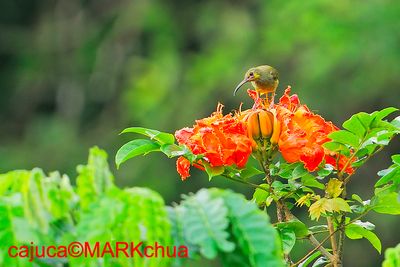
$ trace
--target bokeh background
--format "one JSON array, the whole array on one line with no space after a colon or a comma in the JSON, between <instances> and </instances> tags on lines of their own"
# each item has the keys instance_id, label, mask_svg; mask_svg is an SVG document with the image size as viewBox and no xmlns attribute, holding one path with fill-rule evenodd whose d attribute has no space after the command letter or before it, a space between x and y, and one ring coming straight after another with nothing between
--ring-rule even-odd
<instances>
[{"instance_id":1,"label":"bokeh background","mask_svg":"<svg viewBox=\"0 0 400 267\"><path fill-rule=\"evenodd\" d=\"M242 101L247 108L251 104L243 89L236 98L232 96L233 89L249 67L264 64L275 66L280 72L279 96L287 85L312 109L338 125L354 113L361 111L371 112L389 106L400 107L400 2L385 0L350 1L346 0L326 1L245 1L233 0L213 1L177 0L173 1L97 0L13 0L0 3L0 172L23 168L28 169L38 166L47 171L59 170L75 178L75 166L86 161L88 148L97 145L107 150L119 186L147 186L160 192L168 203L179 200L181 194L212 186L228 187L245 194L251 199L252 190L217 178L210 183L205 175L195 170L186 182L181 182L175 171L175 161L156 154L135 158L116 171L113 159L118 147L135 136L118 136L121 129L130 126L142 126L170 132L193 124L194 119L209 116L220 100L228 112L238 107ZM400 143L397 139L356 175L348 192L358 191L362 198L370 198L377 177L376 172L390 165L390 155L400 151ZM346 243L345 266L380 266L382 258L365 239ZM385 248L400 243L399 217L370 214Z\"/></svg>"}]
</instances>

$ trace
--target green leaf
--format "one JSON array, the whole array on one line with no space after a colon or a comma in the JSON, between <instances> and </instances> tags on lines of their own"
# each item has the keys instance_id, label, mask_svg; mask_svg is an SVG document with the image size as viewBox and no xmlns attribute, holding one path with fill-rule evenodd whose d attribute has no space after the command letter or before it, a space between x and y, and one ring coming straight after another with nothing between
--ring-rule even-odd
<instances>
[{"instance_id":1,"label":"green leaf","mask_svg":"<svg viewBox=\"0 0 400 267\"><path fill-rule=\"evenodd\" d=\"M308 257L301 263L297 266L302 267L306 267L317 258L317 257L321 255L321 252L319 251L317 251L315 252Z\"/></svg>"},{"instance_id":2,"label":"green leaf","mask_svg":"<svg viewBox=\"0 0 400 267\"><path fill-rule=\"evenodd\" d=\"M332 166L328 164L327 163L324 167L324 168L319 169L317 173L319 177L325 177L332 173L333 169L334 170L333 166Z\"/></svg>"},{"instance_id":3,"label":"green leaf","mask_svg":"<svg viewBox=\"0 0 400 267\"><path fill-rule=\"evenodd\" d=\"M185 146L179 146L175 144L165 144L160 147L161 152L162 152L170 158L184 155L190 152Z\"/></svg>"},{"instance_id":4,"label":"green leaf","mask_svg":"<svg viewBox=\"0 0 400 267\"><path fill-rule=\"evenodd\" d=\"M309 232L306 225L302 222L298 220L292 220L290 221L278 223L275 224L276 228L280 230L286 230L284 229L290 230L294 232L296 236L296 238L302 238L308 235L309 233Z\"/></svg>"},{"instance_id":5,"label":"green leaf","mask_svg":"<svg viewBox=\"0 0 400 267\"><path fill-rule=\"evenodd\" d=\"M363 137L365 135L366 131L366 129L365 124L363 124L361 119L359 113L358 114L354 114L350 119L346 120L343 124L343 128L353 133L357 136L359 137ZM366 124L369 125L369 124L370 123Z\"/></svg>"},{"instance_id":6,"label":"green leaf","mask_svg":"<svg viewBox=\"0 0 400 267\"><path fill-rule=\"evenodd\" d=\"M355 239L366 238L374 247L380 254L381 252L381 247L382 249L381 243L378 237L372 232L366 229L359 225L353 223L353 224L348 225L345 229L345 233L347 237L351 239Z\"/></svg>"},{"instance_id":7,"label":"green leaf","mask_svg":"<svg viewBox=\"0 0 400 267\"><path fill-rule=\"evenodd\" d=\"M243 254L248 256L251 267L259 267L270 266L283 267L281 253L280 241L277 233L270 223L268 215L264 212L260 211L254 203L248 202L242 195L234 193L230 191L222 191L218 189L213 189L222 195L229 212L229 216L232 226L233 235L235 236L238 245Z\"/></svg>"},{"instance_id":8,"label":"green leaf","mask_svg":"<svg viewBox=\"0 0 400 267\"><path fill-rule=\"evenodd\" d=\"M225 169L224 166L217 166L213 167L208 163L204 161L203 160L203 165L205 168L207 174L208 174L210 182L213 177L218 176L224 173Z\"/></svg>"},{"instance_id":9,"label":"green leaf","mask_svg":"<svg viewBox=\"0 0 400 267\"><path fill-rule=\"evenodd\" d=\"M270 194L269 193L269 185L267 184L260 184L259 186L265 189L265 190L258 188L257 187L253 195L253 200L257 205L262 207L266 205L265 201Z\"/></svg>"},{"instance_id":10,"label":"green leaf","mask_svg":"<svg viewBox=\"0 0 400 267\"><path fill-rule=\"evenodd\" d=\"M359 220L356 221L352 223L355 225L359 225L357 226L363 227L363 228L371 231L375 229L375 225L370 222L366 221L368 222L363 222Z\"/></svg>"},{"instance_id":11,"label":"green leaf","mask_svg":"<svg viewBox=\"0 0 400 267\"><path fill-rule=\"evenodd\" d=\"M328 226L326 225L317 225L309 227L309 230L313 232L320 231L326 231L328 230Z\"/></svg>"},{"instance_id":12,"label":"green leaf","mask_svg":"<svg viewBox=\"0 0 400 267\"><path fill-rule=\"evenodd\" d=\"M309 172L305 169L303 164L300 164L294 168L292 175L292 179L300 178L301 177L308 173Z\"/></svg>"},{"instance_id":13,"label":"green leaf","mask_svg":"<svg viewBox=\"0 0 400 267\"><path fill-rule=\"evenodd\" d=\"M313 187L321 189L325 189L325 188L324 184L320 183L314 176L310 174L307 174L302 177L301 176L301 181L304 186Z\"/></svg>"},{"instance_id":14,"label":"green leaf","mask_svg":"<svg viewBox=\"0 0 400 267\"><path fill-rule=\"evenodd\" d=\"M396 154L398 155L392 155L392 157L391 157L393 162L398 165L400 166L400 154Z\"/></svg>"},{"instance_id":15,"label":"green leaf","mask_svg":"<svg viewBox=\"0 0 400 267\"><path fill-rule=\"evenodd\" d=\"M246 180L257 175L264 174L264 172L260 170L253 166L247 166L242 170L240 172L240 178Z\"/></svg>"},{"instance_id":16,"label":"green leaf","mask_svg":"<svg viewBox=\"0 0 400 267\"><path fill-rule=\"evenodd\" d=\"M360 121L360 122L366 130L368 130L373 119L373 116L370 114L364 112L360 112L360 113L355 114L355 118Z\"/></svg>"},{"instance_id":17,"label":"green leaf","mask_svg":"<svg viewBox=\"0 0 400 267\"><path fill-rule=\"evenodd\" d=\"M395 247L386 249L385 254L385 259L383 263L382 262L382 267L396 267L400 266L400 244L399 244Z\"/></svg>"},{"instance_id":18,"label":"green leaf","mask_svg":"<svg viewBox=\"0 0 400 267\"><path fill-rule=\"evenodd\" d=\"M391 124L395 127L400 131L400 116L396 117L396 118L392 120Z\"/></svg>"},{"instance_id":19,"label":"green leaf","mask_svg":"<svg viewBox=\"0 0 400 267\"><path fill-rule=\"evenodd\" d=\"M347 145L348 145L354 148L358 147L360 143L360 138L354 134L348 131L344 130L341 130L330 133L328 136L330 138L335 142L341 143Z\"/></svg>"},{"instance_id":20,"label":"green leaf","mask_svg":"<svg viewBox=\"0 0 400 267\"><path fill-rule=\"evenodd\" d=\"M280 235L281 241L282 239L282 244L284 253L289 254L293 247L294 247L296 240L296 236L293 230L284 228L283 229L279 229L278 231Z\"/></svg>"},{"instance_id":21,"label":"green leaf","mask_svg":"<svg viewBox=\"0 0 400 267\"><path fill-rule=\"evenodd\" d=\"M373 113L375 122L376 121L379 121L383 119L389 115L397 111L398 111L398 109L393 107L386 107L388 108L384 108L384 109Z\"/></svg>"},{"instance_id":22,"label":"green leaf","mask_svg":"<svg viewBox=\"0 0 400 267\"><path fill-rule=\"evenodd\" d=\"M375 195L371 200L371 205L373 210L378 213L397 215L400 214L400 203L398 198L398 194L395 192L390 192L387 190L385 190Z\"/></svg>"},{"instance_id":23,"label":"green leaf","mask_svg":"<svg viewBox=\"0 0 400 267\"><path fill-rule=\"evenodd\" d=\"M400 166L396 166L396 167L383 170L386 172L381 172L377 174L385 174L376 182L375 187L378 187L386 184L392 181L395 184L399 184L400 182Z\"/></svg>"},{"instance_id":24,"label":"green leaf","mask_svg":"<svg viewBox=\"0 0 400 267\"><path fill-rule=\"evenodd\" d=\"M114 178L109 169L106 152L96 147L90 149L88 161L88 165L81 165L77 167L78 174L79 174L76 180L77 186L77 192L80 198L80 205L83 209L87 209L89 205L102 195L114 187L113 182Z\"/></svg>"},{"instance_id":25,"label":"green leaf","mask_svg":"<svg viewBox=\"0 0 400 267\"><path fill-rule=\"evenodd\" d=\"M236 246L228 240L229 234L227 230L229 223L227 216L228 211L224 204L224 201L220 198L212 199L210 193L206 190L201 190L196 194L187 198L181 203L185 206L184 223L184 228L186 239L191 241L189 242L200 247L200 252L206 259L213 259L218 255L218 251L232 252Z\"/></svg>"},{"instance_id":26,"label":"green leaf","mask_svg":"<svg viewBox=\"0 0 400 267\"><path fill-rule=\"evenodd\" d=\"M350 156L350 149L345 145L341 143L333 141L331 141L323 144L323 148L324 147L329 150L334 152L338 152L346 156Z\"/></svg>"},{"instance_id":27,"label":"green leaf","mask_svg":"<svg viewBox=\"0 0 400 267\"><path fill-rule=\"evenodd\" d=\"M361 204L363 204L363 199L362 201L361 197L356 194L352 194L352 199L356 200L357 201Z\"/></svg>"},{"instance_id":28,"label":"green leaf","mask_svg":"<svg viewBox=\"0 0 400 267\"><path fill-rule=\"evenodd\" d=\"M158 151L160 150L160 146L156 143L150 140L142 139L135 139L125 144L118 150L115 159L115 161L118 169L120 165L121 164L127 160L136 156L143 155L145 155L151 152Z\"/></svg>"},{"instance_id":29,"label":"green leaf","mask_svg":"<svg viewBox=\"0 0 400 267\"><path fill-rule=\"evenodd\" d=\"M131 127L123 130L121 133L136 133L141 134L147 136L151 139L153 139L160 143L160 145L167 144L174 144L175 140L174 135L173 135L169 133L161 132L157 130L149 129L141 127Z\"/></svg>"}]
</instances>

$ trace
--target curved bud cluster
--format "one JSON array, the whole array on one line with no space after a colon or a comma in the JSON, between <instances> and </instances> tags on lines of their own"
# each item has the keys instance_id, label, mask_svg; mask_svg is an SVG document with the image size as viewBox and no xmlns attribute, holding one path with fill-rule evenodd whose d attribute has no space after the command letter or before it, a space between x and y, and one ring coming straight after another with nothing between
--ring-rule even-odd
<instances>
[{"instance_id":1,"label":"curved bud cluster","mask_svg":"<svg viewBox=\"0 0 400 267\"><path fill-rule=\"evenodd\" d=\"M268 148L264 145L269 144L277 144L279 138L280 128L280 124L273 113L269 111L262 109L258 109L249 113L246 119L247 125L247 135L250 139L252 141L252 145L253 149L258 149L259 147L263 147Z\"/></svg>"}]
</instances>

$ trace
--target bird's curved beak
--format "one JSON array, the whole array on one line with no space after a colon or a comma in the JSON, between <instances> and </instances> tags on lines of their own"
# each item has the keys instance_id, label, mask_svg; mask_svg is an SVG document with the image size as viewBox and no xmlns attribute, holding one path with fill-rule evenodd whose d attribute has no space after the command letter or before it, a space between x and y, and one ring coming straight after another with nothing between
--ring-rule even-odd
<instances>
[{"instance_id":1,"label":"bird's curved beak","mask_svg":"<svg viewBox=\"0 0 400 267\"><path fill-rule=\"evenodd\" d=\"M240 82L235 89L233 95L235 96L237 92L240 88L242 86L246 83L249 82L248 78L246 78Z\"/></svg>"}]
</instances>

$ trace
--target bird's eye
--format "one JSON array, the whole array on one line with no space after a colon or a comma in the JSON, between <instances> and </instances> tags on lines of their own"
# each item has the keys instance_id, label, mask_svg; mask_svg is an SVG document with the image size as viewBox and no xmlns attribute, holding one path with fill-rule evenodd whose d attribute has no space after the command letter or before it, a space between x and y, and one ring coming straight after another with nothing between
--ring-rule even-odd
<instances>
[{"instance_id":1,"label":"bird's eye","mask_svg":"<svg viewBox=\"0 0 400 267\"><path fill-rule=\"evenodd\" d=\"M253 71L252 73L251 71L249 74L250 77L253 77L254 75Z\"/></svg>"}]
</instances>

